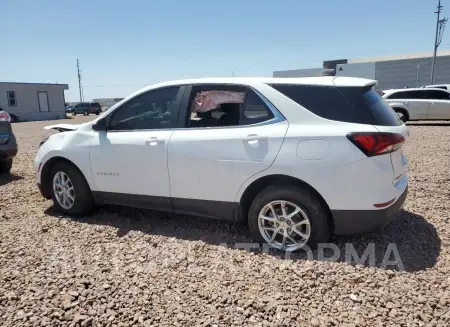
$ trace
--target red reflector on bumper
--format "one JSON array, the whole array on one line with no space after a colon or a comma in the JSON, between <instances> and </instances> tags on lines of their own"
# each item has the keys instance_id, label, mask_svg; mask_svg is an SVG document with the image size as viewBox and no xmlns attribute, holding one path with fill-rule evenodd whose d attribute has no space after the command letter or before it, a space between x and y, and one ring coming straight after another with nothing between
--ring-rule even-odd
<instances>
[{"instance_id":1,"label":"red reflector on bumper","mask_svg":"<svg viewBox=\"0 0 450 327\"><path fill-rule=\"evenodd\" d=\"M375 204L373 205L377 208L381 208L386 207L392 204L396 199L396 198L393 199L387 202Z\"/></svg>"}]
</instances>

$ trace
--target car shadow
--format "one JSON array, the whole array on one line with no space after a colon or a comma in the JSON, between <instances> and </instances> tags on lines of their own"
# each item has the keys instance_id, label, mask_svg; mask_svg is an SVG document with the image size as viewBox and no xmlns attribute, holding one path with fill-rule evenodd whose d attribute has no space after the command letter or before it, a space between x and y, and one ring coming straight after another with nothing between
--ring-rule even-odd
<instances>
[{"instance_id":1,"label":"car shadow","mask_svg":"<svg viewBox=\"0 0 450 327\"><path fill-rule=\"evenodd\" d=\"M169 214L155 211L115 206L105 206L100 208L90 216L76 217L68 217L60 214L52 207L48 208L44 213L59 218L68 218L78 222L96 225L103 225L117 228L117 236L121 237L132 231L138 231L150 235L159 235L193 241L202 241L209 244L237 248L256 253L265 253L283 260L312 260L344 262L350 265L359 265L389 270L398 270L411 272L424 270L435 265L439 256L441 247L441 241L434 226L423 217L414 213L402 210L398 218L378 232L356 237L332 237L331 241L312 251L299 251L292 253L287 253L255 244L249 235L247 227L235 223L205 218L174 214Z\"/></svg>"},{"instance_id":2,"label":"car shadow","mask_svg":"<svg viewBox=\"0 0 450 327\"><path fill-rule=\"evenodd\" d=\"M10 183L14 181L21 180L24 178L21 176L20 176L10 173L6 174L0 174L0 186L2 186Z\"/></svg>"},{"instance_id":3,"label":"car shadow","mask_svg":"<svg viewBox=\"0 0 450 327\"><path fill-rule=\"evenodd\" d=\"M450 126L450 122L439 123L437 122L431 122L421 123L407 122L406 125L409 126L433 126L448 127Z\"/></svg>"}]
</instances>

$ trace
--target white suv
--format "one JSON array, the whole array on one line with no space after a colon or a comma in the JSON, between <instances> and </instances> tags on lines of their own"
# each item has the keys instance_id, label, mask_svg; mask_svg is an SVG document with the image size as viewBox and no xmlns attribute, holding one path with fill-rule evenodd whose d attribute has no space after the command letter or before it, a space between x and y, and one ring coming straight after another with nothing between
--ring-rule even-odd
<instances>
[{"instance_id":1,"label":"white suv","mask_svg":"<svg viewBox=\"0 0 450 327\"><path fill-rule=\"evenodd\" d=\"M408 179L402 147L408 130L395 113L373 89L377 81L343 77L320 77L295 79L255 78L224 78L185 80L154 85L138 91L117 104L97 119L80 125L57 125L46 127L61 131L42 141L35 160L36 180L44 197L52 198L57 209L68 215L88 214L96 204L115 204L246 222L255 241L266 242L275 248L290 251L328 241L330 234L357 234L376 230L391 221L400 210L406 198Z\"/></svg>"},{"instance_id":2,"label":"white suv","mask_svg":"<svg viewBox=\"0 0 450 327\"><path fill-rule=\"evenodd\" d=\"M383 90L382 95L386 101L398 114L404 122L411 120L450 120L450 93L446 90L439 88L433 88L425 87L424 88L396 89L384 91Z\"/></svg>"}]
</instances>

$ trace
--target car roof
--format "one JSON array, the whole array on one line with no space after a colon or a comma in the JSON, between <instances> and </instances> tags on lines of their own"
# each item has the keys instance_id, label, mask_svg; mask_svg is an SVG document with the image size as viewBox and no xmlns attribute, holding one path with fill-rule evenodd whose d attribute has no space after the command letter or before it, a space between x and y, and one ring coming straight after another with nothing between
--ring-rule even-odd
<instances>
[{"instance_id":1,"label":"car roof","mask_svg":"<svg viewBox=\"0 0 450 327\"><path fill-rule=\"evenodd\" d=\"M442 87L450 87L450 84L432 84L434 85L429 85L423 86L426 88Z\"/></svg>"},{"instance_id":2,"label":"car roof","mask_svg":"<svg viewBox=\"0 0 450 327\"><path fill-rule=\"evenodd\" d=\"M300 84L313 85L334 86L338 84L344 86L362 86L375 84L377 81L368 79L349 77L321 76L323 77L284 78L262 77L224 77L208 78L186 79L164 82L155 84L148 86L153 88L165 86L172 86L188 84L243 84L243 85L256 83L275 84Z\"/></svg>"},{"instance_id":3,"label":"car roof","mask_svg":"<svg viewBox=\"0 0 450 327\"><path fill-rule=\"evenodd\" d=\"M450 93L449 91L441 88L433 88L429 87L425 88L421 87L422 88L409 88L395 89L383 90L382 93L383 91L385 95L394 93L399 92L420 91L427 91L432 90L443 91L449 93Z\"/></svg>"}]
</instances>

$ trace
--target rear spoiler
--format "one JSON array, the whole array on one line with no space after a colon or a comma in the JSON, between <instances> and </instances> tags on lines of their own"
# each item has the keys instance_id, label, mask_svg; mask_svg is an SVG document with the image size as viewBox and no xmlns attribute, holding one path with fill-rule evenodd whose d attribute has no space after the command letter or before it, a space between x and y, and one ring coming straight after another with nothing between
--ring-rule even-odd
<instances>
[{"instance_id":1,"label":"rear spoiler","mask_svg":"<svg viewBox=\"0 0 450 327\"><path fill-rule=\"evenodd\" d=\"M46 126L44 128L45 130L49 130L53 129L59 131L59 132L72 131L77 130L79 126L79 124L56 124L58 125L54 125Z\"/></svg>"},{"instance_id":2,"label":"rear spoiler","mask_svg":"<svg viewBox=\"0 0 450 327\"><path fill-rule=\"evenodd\" d=\"M378 84L378 81L376 80L361 78L350 77L338 76L333 79L333 84L337 87L355 86L356 87L369 88L373 87Z\"/></svg>"}]
</instances>

